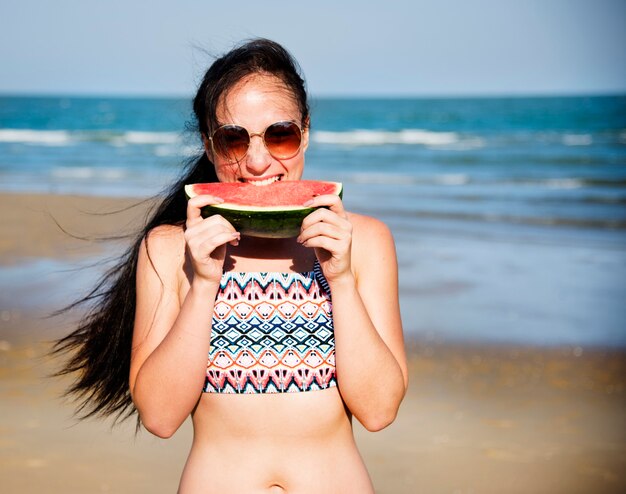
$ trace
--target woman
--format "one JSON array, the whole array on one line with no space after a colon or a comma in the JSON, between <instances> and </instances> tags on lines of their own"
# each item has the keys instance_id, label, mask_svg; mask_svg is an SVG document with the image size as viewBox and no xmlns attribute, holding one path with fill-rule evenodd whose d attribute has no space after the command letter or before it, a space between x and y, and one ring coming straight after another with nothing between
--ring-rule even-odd
<instances>
[{"instance_id":1,"label":"woman","mask_svg":"<svg viewBox=\"0 0 626 494\"><path fill-rule=\"evenodd\" d=\"M370 432L382 429L393 421L408 384L397 291L397 268L393 240L387 226L372 218L346 212L338 195L317 196L309 206L320 207L304 219L298 238L266 239L243 236L221 216L201 217L201 207L221 202L219 197L197 196L186 203L182 185L201 181L246 182L262 187L279 180L300 180L309 139L309 112L305 88L294 60L279 44L261 39L248 42L215 61L206 74L193 103L205 152L174 187L123 262L123 270L101 295L103 299L77 331L60 342L60 350L78 349L65 372L82 371L71 392L81 395L88 414L124 413L136 407L142 425L159 437L171 437L191 413L194 430L193 444L180 483L180 493L316 492L374 492L354 442L350 420L354 415ZM278 316L265 320L256 347L251 343L250 312L262 308ZM292 337L295 313L318 317L305 325L309 334L297 344ZM113 374L110 362L121 360L122 373Z\"/></svg>"}]
</instances>

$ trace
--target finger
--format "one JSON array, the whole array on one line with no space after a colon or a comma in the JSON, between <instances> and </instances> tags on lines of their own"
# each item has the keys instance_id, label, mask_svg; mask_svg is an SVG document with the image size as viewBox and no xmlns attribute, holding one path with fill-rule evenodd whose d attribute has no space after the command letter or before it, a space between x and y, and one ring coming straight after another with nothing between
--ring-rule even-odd
<instances>
[{"instance_id":1,"label":"finger","mask_svg":"<svg viewBox=\"0 0 626 494\"><path fill-rule=\"evenodd\" d=\"M212 247L211 251L209 255L214 252L217 248L226 244L237 244L239 240L239 232L223 232L219 234L212 237L210 242L208 242L210 248Z\"/></svg>"},{"instance_id":2,"label":"finger","mask_svg":"<svg viewBox=\"0 0 626 494\"><path fill-rule=\"evenodd\" d=\"M223 238L228 238L228 241L235 245L240 239L240 234L233 229L232 226L221 224L208 225L204 223L200 223L187 230L184 235L186 243L192 251L200 250L213 249L223 244ZM215 244L214 238L220 238L219 242Z\"/></svg>"},{"instance_id":3,"label":"finger","mask_svg":"<svg viewBox=\"0 0 626 494\"><path fill-rule=\"evenodd\" d=\"M220 231L208 237L204 237L197 236L190 239L187 243L189 249L193 257L199 260L203 260L209 258L217 248L228 243L237 243L239 239L239 232Z\"/></svg>"},{"instance_id":4,"label":"finger","mask_svg":"<svg viewBox=\"0 0 626 494\"><path fill-rule=\"evenodd\" d=\"M196 223L202 219L201 208L205 206L219 204L224 202L224 200L218 197L209 195L199 195L188 200L187 207L187 225L188 227Z\"/></svg>"},{"instance_id":5,"label":"finger","mask_svg":"<svg viewBox=\"0 0 626 494\"><path fill-rule=\"evenodd\" d=\"M342 201L340 197L334 194L326 194L317 196L310 200L302 204L307 207L328 207L332 211L342 217L347 217Z\"/></svg>"},{"instance_id":6,"label":"finger","mask_svg":"<svg viewBox=\"0 0 626 494\"><path fill-rule=\"evenodd\" d=\"M236 232L236 230L232 224L219 214L218 214L202 219L194 224L193 224L186 229L189 235L202 235L211 230L219 231L221 228L225 231Z\"/></svg>"},{"instance_id":7,"label":"finger","mask_svg":"<svg viewBox=\"0 0 626 494\"><path fill-rule=\"evenodd\" d=\"M188 244L193 239L199 239L200 242L210 242L212 237L220 233L227 233L231 234L235 237L239 238L239 233L234 229L232 225L222 218L221 220L217 218L209 217L191 226L185 230L185 238Z\"/></svg>"},{"instance_id":8,"label":"finger","mask_svg":"<svg viewBox=\"0 0 626 494\"><path fill-rule=\"evenodd\" d=\"M302 223L301 230L305 229L316 223L321 222L335 224L343 229L351 232L352 226L347 217L343 217L329 209L323 208L319 208L305 217Z\"/></svg>"},{"instance_id":9,"label":"finger","mask_svg":"<svg viewBox=\"0 0 626 494\"><path fill-rule=\"evenodd\" d=\"M203 219L201 219L185 229L185 233L186 237L202 236L209 235L211 231L216 232L222 231L237 232L233 225L220 215L216 214Z\"/></svg>"},{"instance_id":10,"label":"finger","mask_svg":"<svg viewBox=\"0 0 626 494\"><path fill-rule=\"evenodd\" d=\"M325 236L318 236L310 238L306 242L302 244L308 248L320 248L326 250L329 254L333 256L342 251L343 243L339 240Z\"/></svg>"},{"instance_id":11,"label":"finger","mask_svg":"<svg viewBox=\"0 0 626 494\"><path fill-rule=\"evenodd\" d=\"M343 229L335 225L328 223L318 222L301 231L300 235L297 237L297 241L303 243L312 238L319 236L325 236L336 240L349 239L349 234Z\"/></svg>"}]
</instances>

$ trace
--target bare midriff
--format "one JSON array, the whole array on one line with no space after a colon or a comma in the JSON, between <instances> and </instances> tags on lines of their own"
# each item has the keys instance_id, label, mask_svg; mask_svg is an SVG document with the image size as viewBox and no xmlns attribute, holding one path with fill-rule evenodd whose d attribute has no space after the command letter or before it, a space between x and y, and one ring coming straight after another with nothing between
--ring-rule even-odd
<instances>
[{"instance_id":1,"label":"bare midriff","mask_svg":"<svg viewBox=\"0 0 626 494\"><path fill-rule=\"evenodd\" d=\"M214 493L225 494L274 494L361 493L368 494L374 492L369 476L354 441L350 416L344 406L337 388L333 387L326 390L290 393L245 395L204 393L193 415L194 437L191 451L183 472L179 490L180 494Z\"/></svg>"}]
</instances>

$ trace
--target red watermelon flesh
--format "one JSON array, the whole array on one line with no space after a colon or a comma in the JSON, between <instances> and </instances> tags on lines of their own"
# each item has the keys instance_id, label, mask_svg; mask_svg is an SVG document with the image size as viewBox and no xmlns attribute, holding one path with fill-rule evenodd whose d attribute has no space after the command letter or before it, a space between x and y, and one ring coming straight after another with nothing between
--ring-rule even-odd
<instances>
[{"instance_id":1,"label":"red watermelon flesh","mask_svg":"<svg viewBox=\"0 0 626 494\"><path fill-rule=\"evenodd\" d=\"M274 208L280 206L297 207L301 206L307 201L316 196L328 194L340 194L342 187L341 183L320 181L303 180L299 181L278 181L265 186L257 186L246 183L237 182L229 183L210 183L194 184L185 188L188 196L207 194L222 198L227 203L235 204L243 207L246 206Z\"/></svg>"},{"instance_id":2,"label":"red watermelon flesh","mask_svg":"<svg viewBox=\"0 0 626 494\"><path fill-rule=\"evenodd\" d=\"M316 208L302 206L305 202L319 195L332 194L342 196L342 183L302 180L300 181L280 181L264 186L257 186L246 183L215 183L193 184L185 186L185 192L189 198L204 194L212 195L224 199L223 203L202 208L203 217L219 214L232 223L235 228L243 234L254 236L280 238L295 236L299 233L302 220Z\"/></svg>"}]
</instances>

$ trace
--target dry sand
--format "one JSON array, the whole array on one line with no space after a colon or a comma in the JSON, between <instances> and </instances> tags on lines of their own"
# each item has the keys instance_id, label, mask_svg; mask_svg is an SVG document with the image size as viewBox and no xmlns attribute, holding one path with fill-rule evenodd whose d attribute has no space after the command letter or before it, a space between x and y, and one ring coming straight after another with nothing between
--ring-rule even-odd
<instances>
[{"instance_id":1,"label":"dry sand","mask_svg":"<svg viewBox=\"0 0 626 494\"><path fill-rule=\"evenodd\" d=\"M374 435L355 424L355 435L379 493L626 493L626 354L599 349L466 346L409 341L410 387L395 424ZM68 381L46 378L58 363L47 357L45 325L24 314L18 319L0 318L0 491L10 493L173 493L191 441L189 422L170 440L160 440L143 431L135 438L132 422L111 429L108 422L73 420L71 405L58 398ZM121 214L100 216L85 213L119 210L138 201L54 196L5 195L0 195L2 238L0 245L0 266L14 265L25 258L52 257L72 258L92 254L102 247L67 237L50 219L49 212L71 233L105 236L130 227L142 207ZM0 307L2 315L12 308Z\"/></svg>"},{"instance_id":2,"label":"dry sand","mask_svg":"<svg viewBox=\"0 0 626 494\"><path fill-rule=\"evenodd\" d=\"M144 219L150 203L144 200L128 198L124 199L100 197L91 197L27 194L14 194L0 193L0 209L2 213L0 220L2 235L0 239L0 266L17 262L24 259L44 257L69 259L92 254L102 249L102 243L96 240L131 233Z\"/></svg>"}]
</instances>

